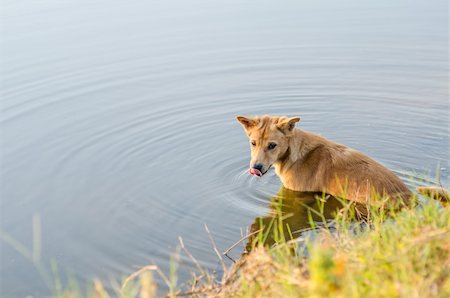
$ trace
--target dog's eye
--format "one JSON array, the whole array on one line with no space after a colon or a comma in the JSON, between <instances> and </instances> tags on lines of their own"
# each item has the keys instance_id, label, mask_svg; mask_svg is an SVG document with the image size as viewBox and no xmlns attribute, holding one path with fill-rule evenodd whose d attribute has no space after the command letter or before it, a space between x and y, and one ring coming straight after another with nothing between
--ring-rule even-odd
<instances>
[{"instance_id":1,"label":"dog's eye","mask_svg":"<svg viewBox=\"0 0 450 298\"><path fill-rule=\"evenodd\" d=\"M256 146L256 141L251 141L251 145L254 146Z\"/></svg>"},{"instance_id":2,"label":"dog's eye","mask_svg":"<svg viewBox=\"0 0 450 298\"><path fill-rule=\"evenodd\" d=\"M274 149L277 145L276 143L269 143L268 148L270 150Z\"/></svg>"}]
</instances>

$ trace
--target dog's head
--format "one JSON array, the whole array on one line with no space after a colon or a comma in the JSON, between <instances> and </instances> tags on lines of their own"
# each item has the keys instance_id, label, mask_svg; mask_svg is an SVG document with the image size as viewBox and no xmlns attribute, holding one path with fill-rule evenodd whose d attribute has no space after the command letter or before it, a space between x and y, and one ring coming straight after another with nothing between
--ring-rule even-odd
<instances>
[{"instance_id":1,"label":"dog's head","mask_svg":"<svg viewBox=\"0 0 450 298\"><path fill-rule=\"evenodd\" d=\"M250 142L251 153L250 170L250 174L258 176L264 175L270 168L273 164L285 156L289 147L289 140L292 135L296 123L300 121L300 117L290 117L260 116L254 117L236 116L238 122L244 127Z\"/></svg>"}]
</instances>

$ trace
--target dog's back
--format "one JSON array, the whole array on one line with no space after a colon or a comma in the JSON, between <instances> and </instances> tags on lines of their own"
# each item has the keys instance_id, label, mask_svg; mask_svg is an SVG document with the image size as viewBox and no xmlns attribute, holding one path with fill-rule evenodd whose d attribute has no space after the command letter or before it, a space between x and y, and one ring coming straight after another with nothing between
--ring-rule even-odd
<instances>
[{"instance_id":1,"label":"dog's back","mask_svg":"<svg viewBox=\"0 0 450 298\"><path fill-rule=\"evenodd\" d=\"M279 176L287 188L304 191L323 191L339 197L343 197L358 202L365 203L376 198L386 197L407 200L411 197L411 193L405 184L392 172L374 160L360 152L340 144L335 143L319 136L296 128L293 136L299 140L300 147L291 149L300 151L300 158L291 164L284 164L282 160L277 167Z\"/></svg>"}]
</instances>

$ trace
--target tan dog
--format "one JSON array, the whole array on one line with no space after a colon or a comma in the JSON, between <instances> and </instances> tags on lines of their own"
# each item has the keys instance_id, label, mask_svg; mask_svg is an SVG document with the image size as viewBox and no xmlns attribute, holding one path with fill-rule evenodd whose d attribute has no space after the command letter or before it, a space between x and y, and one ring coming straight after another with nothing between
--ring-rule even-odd
<instances>
[{"instance_id":1,"label":"tan dog","mask_svg":"<svg viewBox=\"0 0 450 298\"><path fill-rule=\"evenodd\" d=\"M368 203L372 200L383 198L402 203L409 203L412 193L402 181L392 172L377 162L358 151L326 139L318 135L295 128L295 124L301 120L297 117L276 117L266 116L250 117L238 116L237 119L244 128L249 138L251 150L250 174L262 177L273 165L277 174L286 188L296 191L309 192L324 192L339 197L362 203Z\"/></svg>"}]
</instances>

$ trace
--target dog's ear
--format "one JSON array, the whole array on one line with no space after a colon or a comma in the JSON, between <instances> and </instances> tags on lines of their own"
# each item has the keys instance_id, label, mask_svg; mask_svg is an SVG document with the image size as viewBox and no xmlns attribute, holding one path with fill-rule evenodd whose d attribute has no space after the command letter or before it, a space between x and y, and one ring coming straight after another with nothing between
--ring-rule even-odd
<instances>
[{"instance_id":1,"label":"dog's ear","mask_svg":"<svg viewBox=\"0 0 450 298\"><path fill-rule=\"evenodd\" d=\"M278 128L285 133L289 133L293 131L294 128L296 123L300 121L300 117L289 117L291 118L285 117L283 117L279 119L277 125Z\"/></svg>"},{"instance_id":2,"label":"dog's ear","mask_svg":"<svg viewBox=\"0 0 450 298\"><path fill-rule=\"evenodd\" d=\"M239 123L243 126L245 130L247 130L257 125L258 124L258 120L255 118L243 116L237 116L236 118Z\"/></svg>"}]
</instances>

